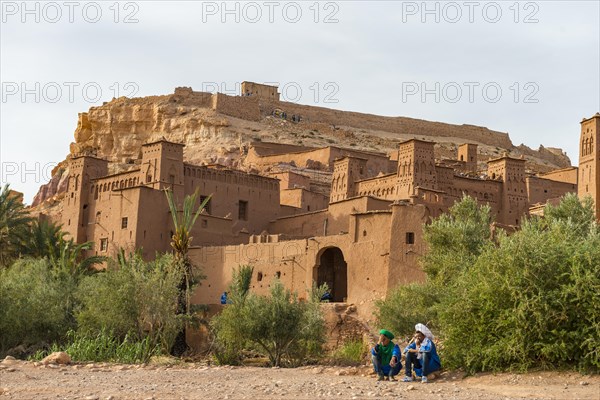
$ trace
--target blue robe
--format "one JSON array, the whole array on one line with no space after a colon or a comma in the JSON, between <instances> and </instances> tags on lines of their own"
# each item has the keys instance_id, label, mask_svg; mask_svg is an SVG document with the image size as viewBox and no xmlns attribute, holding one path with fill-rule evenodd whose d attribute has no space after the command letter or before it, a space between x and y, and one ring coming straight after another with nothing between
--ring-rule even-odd
<instances>
[{"instance_id":1,"label":"blue robe","mask_svg":"<svg viewBox=\"0 0 600 400\"><path fill-rule=\"evenodd\" d=\"M439 370L441 367L441 362L436 350L435 344L429 338L425 338L421 344L418 357L419 361L423 360L422 353L428 353L428 361L427 372L428 374L435 371ZM405 348L404 353L408 356L408 350L412 349L416 349L416 343L414 342ZM422 368L416 368L415 366L414 370L417 376L422 376Z\"/></svg>"},{"instance_id":2,"label":"blue robe","mask_svg":"<svg viewBox=\"0 0 600 400\"><path fill-rule=\"evenodd\" d=\"M402 367L401 360L401 350L400 348L396 343L392 351L392 357L394 357L395 356L398 362L396 367L396 371L394 371L393 375L395 375L400 371ZM383 375L389 376L390 372L393 368L388 364L383 364L382 363L381 368ZM375 348L371 348L371 355L377 357L378 354L375 352ZM379 374L379 371L374 371Z\"/></svg>"}]
</instances>

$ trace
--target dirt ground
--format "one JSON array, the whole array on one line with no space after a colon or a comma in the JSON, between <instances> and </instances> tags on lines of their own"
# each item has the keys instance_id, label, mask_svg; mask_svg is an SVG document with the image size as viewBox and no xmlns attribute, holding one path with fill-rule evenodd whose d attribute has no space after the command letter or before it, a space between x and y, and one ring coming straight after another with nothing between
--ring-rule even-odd
<instances>
[{"instance_id":1,"label":"dirt ground","mask_svg":"<svg viewBox=\"0 0 600 400\"><path fill-rule=\"evenodd\" d=\"M0 365L0 399L83 399L87 400L158 399L332 399L473 399L600 399L600 377L579 375L575 373L546 372L522 374L485 374L463 378L459 374L445 372L437 379L427 384L394 382L377 382L368 367L305 367L290 369L247 367L220 367L196 363L133 365L99 364L49 365L15 360L4 360Z\"/></svg>"}]
</instances>

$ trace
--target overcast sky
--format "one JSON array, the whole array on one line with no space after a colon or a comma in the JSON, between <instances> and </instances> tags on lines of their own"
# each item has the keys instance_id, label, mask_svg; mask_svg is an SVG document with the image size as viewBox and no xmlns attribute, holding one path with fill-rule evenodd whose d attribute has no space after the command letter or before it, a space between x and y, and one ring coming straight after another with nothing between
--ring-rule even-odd
<instances>
[{"instance_id":1,"label":"overcast sky","mask_svg":"<svg viewBox=\"0 0 600 400\"><path fill-rule=\"evenodd\" d=\"M576 165L580 120L600 111L600 1L596 1L490 2L403 2L399 1L265 2L136 1L128 2L26 2L2 1L0 53L2 90L0 140L1 181L24 193L29 203L40 185L48 180L52 166L67 156L79 113L121 94L142 96L172 93L176 86L190 86L195 90L234 92L239 81L279 82L284 99L301 103L383 115L412 117L458 124L474 124L509 133L514 144L563 148Z\"/></svg>"}]
</instances>

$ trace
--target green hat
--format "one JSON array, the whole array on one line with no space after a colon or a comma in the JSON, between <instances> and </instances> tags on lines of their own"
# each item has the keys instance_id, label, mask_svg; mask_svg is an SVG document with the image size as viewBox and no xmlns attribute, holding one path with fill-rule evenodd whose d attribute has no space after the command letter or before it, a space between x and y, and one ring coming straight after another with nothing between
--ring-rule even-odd
<instances>
[{"instance_id":1,"label":"green hat","mask_svg":"<svg viewBox=\"0 0 600 400\"><path fill-rule=\"evenodd\" d=\"M394 335L389 331L385 329L381 329L379 333L385 336L389 339L392 340L394 339Z\"/></svg>"}]
</instances>

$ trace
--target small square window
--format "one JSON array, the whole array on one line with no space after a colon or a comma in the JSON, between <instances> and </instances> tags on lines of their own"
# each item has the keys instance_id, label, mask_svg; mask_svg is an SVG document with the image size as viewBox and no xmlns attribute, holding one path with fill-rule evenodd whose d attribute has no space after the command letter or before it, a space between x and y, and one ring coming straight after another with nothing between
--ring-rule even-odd
<instances>
[{"instance_id":1,"label":"small square window","mask_svg":"<svg viewBox=\"0 0 600 400\"><path fill-rule=\"evenodd\" d=\"M415 237L414 236L414 232L406 232L406 244L414 244Z\"/></svg>"},{"instance_id":2,"label":"small square window","mask_svg":"<svg viewBox=\"0 0 600 400\"><path fill-rule=\"evenodd\" d=\"M106 238L101 238L100 241L100 251L107 251L108 245L108 239Z\"/></svg>"},{"instance_id":3,"label":"small square window","mask_svg":"<svg viewBox=\"0 0 600 400\"><path fill-rule=\"evenodd\" d=\"M128 225L128 217L123 217L122 220L121 227L122 229L126 229Z\"/></svg>"}]
</instances>

